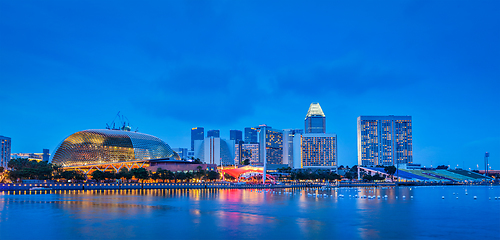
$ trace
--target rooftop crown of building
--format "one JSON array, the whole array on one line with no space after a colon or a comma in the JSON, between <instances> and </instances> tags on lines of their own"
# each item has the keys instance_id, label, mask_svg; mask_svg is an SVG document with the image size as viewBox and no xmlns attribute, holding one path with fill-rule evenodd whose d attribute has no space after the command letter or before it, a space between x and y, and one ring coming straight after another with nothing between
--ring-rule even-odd
<instances>
[{"instance_id":1,"label":"rooftop crown of building","mask_svg":"<svg viewBox=\"0 0 500 240\"><path fill-rule=\"evenodd\" d=\"M308 117L317 116L325 117L325 115L319 103L311 103L307 113L306 118Z\"/></svg>"}]
</instances>

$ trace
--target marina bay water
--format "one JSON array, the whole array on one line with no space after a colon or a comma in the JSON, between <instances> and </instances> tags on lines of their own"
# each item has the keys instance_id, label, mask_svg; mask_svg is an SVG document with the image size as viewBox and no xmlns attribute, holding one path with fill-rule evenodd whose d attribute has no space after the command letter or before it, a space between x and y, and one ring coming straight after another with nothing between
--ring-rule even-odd
<instances>
[{"instance_id":1,"label":"marina bay water","mask_svg":"<svg viewBox=\"0 0 500 240\"><path fill-rule=\"evenodd\" d=\"M500 186L432 186L427 187L345 188L323 190L319 189L281 189L253 190L229 189L189 190L51 191L38 193L20 192L0 192L0 240L13 239L253 239L258 238L273 239L498 239L500 235Z\"/></svg>"}]
</instances>

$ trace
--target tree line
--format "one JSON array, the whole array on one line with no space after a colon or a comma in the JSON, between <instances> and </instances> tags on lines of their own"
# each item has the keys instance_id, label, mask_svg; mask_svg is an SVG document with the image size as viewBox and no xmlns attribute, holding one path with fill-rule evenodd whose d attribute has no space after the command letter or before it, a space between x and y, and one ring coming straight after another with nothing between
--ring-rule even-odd
<instances>
[{"instance_id":1,"label":"tree line","mask_svg":"<svg viewBox=\"0 0 500 240\"><path fill-rule=\"evenodd\" d=\"M346 171L341 175L326 169L315 169L317 170L309 169L293 169L289 167L279 168L277 172L285 173L289 173L291 180L340 180L344 178L350 180L357 179L358 173L358 166L354 165L352 168L341 166L338 169ZM376 181L385 180L385 176L377 174L373 175L373 176L362 170L360 172L360 177L365 181ZM386 173L392 176L396 173L396 167L392 166L375 166L378 167L383 168Z\"/></svg>"},{"instance_id":2,"label":"tree line","mask_svg":"<svg viewBox=\"0 0 500 240\"><path fill-rule=\"evenodd\" d=\"M121 168L119 172L114 171L105 171L107 172L95 171L91 173L92 179L99 181L106 180L115 180L120 179L130 183L131 178L135 178L142 182L147 180L151 180L154 182L163 182L161 183L172 182L176 183L179 182L191 182L194 180L212 181L220 179L220 174L215 171L209 171L203 170L199 165L197 171L189 172L185 172L181 171L177 172L173 172L169 170L158 168L156 172L149 171L144 168L134 168L129 170L126 168Z\"/></svg>"},{"instance_id":3,"label":"tree line","mask_svg":"<svg viewBox=\"0 0 500 240\"><path fill-rule=\"evenodd\" d=\"M82 171L68 170L63 170L60 166L49 163L45 161L31 161L25 158L11 159L8 165L10 171L6 172L4 177L9 179L14 182L18 180L30 179L37 180L62 180L60 179L82 181L86 180L90 177L94 180L98 181L111 180L115 181L119 179L123 181L129 182L134 178L143 182L147 180L151 180L157 182L190 182L194 179L208 181L212 181L220 179L220 174L215 171L208 171L204 170L199 166L197 170L193 172L172 172L172 171L159 168L154 173L144 168L137 168L129 169L123 166L118 172L114 170L108 171L102 171L96 170L87 176Z\"/></svg>"}]
</instances>

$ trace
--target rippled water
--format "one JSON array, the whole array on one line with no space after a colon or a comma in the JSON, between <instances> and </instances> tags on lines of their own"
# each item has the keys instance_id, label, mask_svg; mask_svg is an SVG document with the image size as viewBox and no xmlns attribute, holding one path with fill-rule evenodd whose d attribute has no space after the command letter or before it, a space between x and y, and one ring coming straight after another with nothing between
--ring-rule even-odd
<instances>
[{"instance_id":1,"label":"rippled water","mask_svg":"<svg viewBox=\"0 0 500 240\"><path fill-rule=\"evenodd\" d=\"M313 189L265 191L247 190L188 190L72 191L38 194L0 193L0 239L187 239L254 239L258 237L280 239L371 239L375 238L394 239L498 239L500 235L500 187L477 186L473 187L444 187L346 188L322 191ZM354 198L354 195L381 196L381 199ZM328 195L319 197L307 194L319 193Z\"/></svg>"}]
</instances>

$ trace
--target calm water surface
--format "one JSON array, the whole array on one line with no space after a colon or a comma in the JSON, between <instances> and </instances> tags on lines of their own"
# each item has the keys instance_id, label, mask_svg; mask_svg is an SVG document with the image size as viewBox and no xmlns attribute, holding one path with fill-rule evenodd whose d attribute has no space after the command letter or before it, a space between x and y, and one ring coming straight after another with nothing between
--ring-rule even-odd
<instances>
[{"instance_id":1,"label":"calm water surface","mask_svg":"<svg viewBox=\"0 0 500 240\"><path fill-rule=\"evenodd\" d=\"M500 198L500 186L478 186L470 187L454 186L450 187L345 188L325 191L311 189L266 191L246 190L188 190L66 191L38 194L0 193L0 239L208 239L254 239L258 237L281 239L500 239ZM354 198L354 195L381 196L388 195L386 199L368 199ZM311 197L307 193L327 193L327 197Z\"/></svg>"}]
</instances>

